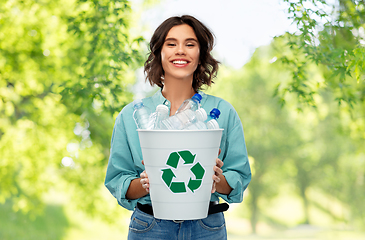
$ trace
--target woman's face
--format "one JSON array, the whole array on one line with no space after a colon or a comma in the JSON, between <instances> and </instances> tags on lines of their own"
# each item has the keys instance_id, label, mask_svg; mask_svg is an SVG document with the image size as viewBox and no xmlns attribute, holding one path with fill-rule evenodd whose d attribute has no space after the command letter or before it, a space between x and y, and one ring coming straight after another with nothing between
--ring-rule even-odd
<instances>
[{"instance_id":1,"label":"woman's face","mask_svg":"<svg viewBox=\"0 0 365 240\"><path fill-rule=\"evenodd\" d=\"M199 64L200 48L198 40L192 27L186 24L185 24L172 27L167 35L161 51L161 61L165 74L165 81L171 78L182 80L191 80L192 82L194 72Z\"/></svg>"}]
</instances>

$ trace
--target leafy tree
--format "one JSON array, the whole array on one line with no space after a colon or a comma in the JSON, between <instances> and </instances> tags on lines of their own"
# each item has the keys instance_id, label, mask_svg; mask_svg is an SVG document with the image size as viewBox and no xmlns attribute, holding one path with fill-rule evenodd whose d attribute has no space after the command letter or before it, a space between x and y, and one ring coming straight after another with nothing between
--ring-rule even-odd
<instances>
[{"instance_id":1,"label":"leafy tree","mask_svg":"<svg viewBox=\"0 0 365 240\"><path fill-rule=\"evenodd\" d=\"M293 22L298 27L298 31L294 34L286 34L289 39L288 44L293 53L290 57L285 55L281 57L282 61L287 64L292 73L292 81L279 87L279 95L283 98L288 93L292 93L297 94L299 102L315 105L313 94L317 93L321 89L328 89L334 92L335 98L339 104L345 104L353 108L357 105L361 108L363 115L364 103L364 90L365 88L364 73L365 68L363 56L365 52L364 47L364 42L365 6L363 1L351 0L339 0L332 4L325 0L300 0L296 1L288 0L284 0L288 5L288 12ZM324 68L325 74L324 82L318 83L314 85L309 82L309 77L307 73L307 65L312 62Z\"/></svg>"},{"instance_id":2,"label":"leafy tree","mask_svg":"<svg viewBox=\"0 0 365 240\"><path fill-rule=\"evenodd\" d=\"M252 180L248 188L248 192L245 202L250 212L251 225L255 233L258 220L264 220L281 224L280 216L272 217L264 213L267 205L285 186L289 189L296 189L293 193L302 199L304 217L301 223L312 223L309 208L314 206L335 219L345 220L344 216L339 216L332 212L330 208L312 197L309 193L313 189L329 196L341 189L350 188L355 178L351 178L349 182L338 179L338 172L344 173L340 168L344 163L350 152L361 152L361 140L351 138L342 115L346 115L346 109L339 109L333 101L333 92L320 90L312 96L316 103L316 108L301 106L292 95L287 95L285 107L278 104L274 89L277 84L289 83L293 77L285 64L278 60L278 56L293 54L290 48L285 47L287 42L283 37L275 39L269 46L258 48L248 63L241 69L237 71L222 69L216 85L209 92L222 97L232 103L237 110L243 123L248 151L253 172ZM310 82L323 82L323 71L314 64L308 64L306 72L310 77ZM348 201L351 197L347 195L338 199L346 205L359 207L355 201ZM353 163L346 161L348 173L361 163ZM361 154L355 154L357 158L361 158ZM350 196L358 197L355 193ZM358 216L354 210L354 215Z\"/></svg>"},{"instance_id":3,"label":"leafy tree","mask_svg":"<svg viewBox=\"0 0 365 240\"><path fill-rule=\"evenodd\" d=\"M133 82L133 71L141 62L140 47L141 37L131 35L129 19L133 17L128 0L99 1L94 0L64 1L52 0L36 1L6 1L0 5L0 176L0 202L4 202L8 199L12 199L14 210L41 210L43 196L51 190L73 192L71 203L75 204L91 213L95 212L104 213L107 217L105 199L101 192L109 150L111 132L114 122L113 118L132 97L127 87ZM100 202L104 207L102 211Z\"/></svg>"},{"instance_id":4,"label":"leafy tree","mask_svg":"<svg viewBox=\"0 0 365 240\"><path fill-rule=\"evenodd\" d=\"M220 96L232 103L239 115L242 121L245 133L245 137L253 176L248 188L247 198L245 198L245 202L250 212L250 219L253 233L256 233L256 228L258 221L270 217L265 215L264 210L264 203L270 202L279 192L281 185L285 184L287 167L284 163L293 155L297 146L299 137L292 123L288 123L289 113L286 109L282 109L272 97L274 87L280 80L289 78L288 72L273 65L270 61L274 61L274 49L271 45L257 49L247 64L241 70L229 70L221 69L216 85L209 91L215 95Z\"/></svg>"},{"instance_id":5,"label":"leafy tree","mask_svg":"<svg viewBox=\"0 0 365 240\"><path fill-rule=\"evenodd\" d=\"M314 96L322 90L330 90L333 94L333 99L340 105L342 109L347 108L348 113L352 120L352 125L357 125L353 130L352 136L357 136L364 144L365 138L363 135L359 136L356 132L365 130L365 85L364 72L365 68L364 59L364 49L365 5L363 1L351 0L338 0L333 3L325 0L300 0L296 1L288 0L284 0L288 5L288 12L294 24L298 25L298 31L293 34L286 33L285 38L289 39L287 44L291 50L291 54L279 56L277 57L285 63L292 74L292 81L277 85L277 94L284 104L287 94L295 94L301 106L308 104L312 106L316 106L316 102ZM312 63L318 65L323 71L324 81L320 82L313 82L308 74L308 66Z\"/></svg>"},{"instance_id":6,"label":"leafy tree","mask_svg":"<svg viewBox=\"0 0 365 240\"><path fill-rule=\"evenodd\" d=\"M353 219L363 219L364 213L363 207L357 202L359 198L355 192L364 191L362 184L364 173L357 171L362 165L363 147L365 143L365 110L364 49L365 5L364 1L348 0L339 0L334 3L324 0L302 0L296 1L284 0L288 5L288 11L292 20L298 27L298 31L294 34L287 34L283 37L289 39L287 45L290 49L289 54L283 54L278 57L292 73L291 82L283 82L277 86L277 94L284 104L289 93L295 94L300 104L299 108L302 109L304 103L315 107L324 103L331 113L328 118L336 116L333 120L327 119L325 123L332 126L334 131L340 134L335 138L325 134L321 134L322 138L328 136L323 143L328 150L325 162L337 159L333 164L333 169L339 172L348 174L353 170L352 177L345 176L341 178L327 167L327 181L321 181L323 190L330 194L335 194L350 210ZM314 81L308 70L313 62L320 67L323 77L323 81ZM338 109L329 102L334 99L339 105ZM316 99L324 100L320 104ZM326 129L328 125L321 128Z\"/></svg>"}]
</instances>

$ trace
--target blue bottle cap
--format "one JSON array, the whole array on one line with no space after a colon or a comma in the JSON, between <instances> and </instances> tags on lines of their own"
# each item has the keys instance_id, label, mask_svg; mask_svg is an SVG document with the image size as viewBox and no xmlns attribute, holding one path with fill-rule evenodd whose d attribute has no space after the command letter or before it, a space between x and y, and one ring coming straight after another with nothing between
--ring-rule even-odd
<instances>
[{"instance_id":1,"label":"blue bottle cap","mask_svg":"<svg viewBox=\"0 0 365 240\"><path fill-rule=\"evenodd\" d=\"M195 95L191 98L197 100L199 102L199 104L202 98L202 97L199 93L195 93L197 94L193 94Z\"/></svg>"},{"instance_id":2,"label":"blue bottle cap","mask_svg":"<svg viewBox=\"0 0 365 240\"><path fill-rule=\"evenodd\" d=\"M210 117L211 116L217 119L218 119L220 115L220 113L219 109L215 108L213 108L210 113Z\"/></svg>"},{"instance_id":3,"label":"blue bottle cap","mask_svg":"<svg viewBox=\"0 0 365 240\"><path fill-rule=\"evenodd\" d=\"M133 104L134 108L139 108L143 106L143 103L141 99L138 99L134 101Z\"/></svg>"}]
</instances>

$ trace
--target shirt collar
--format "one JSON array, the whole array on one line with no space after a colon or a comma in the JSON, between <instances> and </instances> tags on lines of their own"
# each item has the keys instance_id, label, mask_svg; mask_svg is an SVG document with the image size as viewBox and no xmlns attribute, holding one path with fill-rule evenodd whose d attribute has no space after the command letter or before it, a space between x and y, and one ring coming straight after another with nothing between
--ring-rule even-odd
<instances>
[{"instance_id":1,"label":"shirt collar","mask_svg":"<svg viewBox=\"0 0 365 240\"><path fill-rule=\"evenodd\" d=\"M170 109L171 104L162 94L162 89L159 89L152 97L152 99L154 103L156 106L160 104L163 104L169 107Z\"/></svg>"},{"instance_id":2,"label":"shirt collar","mask_svg":"<svg viewBox=\"0 0 365 240\"><path fill-rule=\"evenodd\" d=\"M153 101L156 106L160 104L164 104L170 108L171 104L170 101L165 98L162 94L162 89L159 89L152 97ZM201 104L202 106L205 102L207 98L207 95L203 92L199 90L198 92L202 97Z\"/></svg>"}]
</instances>

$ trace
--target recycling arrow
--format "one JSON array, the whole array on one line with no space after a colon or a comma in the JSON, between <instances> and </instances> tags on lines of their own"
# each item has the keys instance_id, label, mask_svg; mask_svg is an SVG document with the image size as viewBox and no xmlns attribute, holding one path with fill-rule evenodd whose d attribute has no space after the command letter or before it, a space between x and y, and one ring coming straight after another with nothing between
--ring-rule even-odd
<instances>
[{"instance_id":1,"label":"recycling arrow","mask_svg":"<svg viewBox=\"0 0 365 240\"><path fill-rule=\"evenodd\" d=\"M202 180L194 180L190 178L189 182L188 183L188 188L193 192L200 187Z\"/></svg>"},{"instance_id":2,"label":"recycling arrow","mask_svg":"<svg viewBox=\"0 0 365 240\"><path fill-rule=\"evenodd\" d=\"M170 185L172 181L173 177L176 177L172 170L170 169L163 169L162 172L163 170L162 178L167 185L170 186Z\"/></svg>"},{"instance_id":3,"label":"recycling arrow","mask_svg":"<svg viewBox=\"0 0 365 240\"><path fill-rule=\"evenodd\" d=\"M194 166L190 169L193 174L195 175L196 179L202 179L204 175L205 171L204 169L198 161Z\"/></svg>"},{"instance_id":4,"label":"recycling arrow","mask_svg":"<svg viewBox=\"0 0 365 240\"><path fill-rule=\"evenodd\" d=\"M170 190L174 193L182 193L186 192L185 183L183 182L173 182L170 187Z\"/></svg>"},{"instance_id":5,"label":"recycling arrow","mask_svg":"<svg viewBox=\"0 0 365 240\"><path fill-rule=\"evenodd\" d=\"M205 171L204 169L198 161L194 166L190 169L193 174L195 175L196 179L197 180L194 180L190 178L188 185L188 188L193 192L200 187Z\"/></svg>"},{"instance_id":6,"label":"recycling arrow","mask_svg":"<svg viewBox=\"0 0 365 240\"><path fill-rule=\"evenodd\" d=\"M167 160L166 165L175 169L177 169L180 159L184 160L184 165L188 164L193 164L195 160L196 154L193 155L190 151L186 150L175 152L171 152ZM176 178L176 176L171 168L162 169L162 179L170 190L174 193L186 193L186 184L183 182L173 182L173 178ZM190 168L190 171L195 175L195 179L190 178L187 186L193 193L201 186L203 177L204 177L205 171L202 165L198 161L195 165Z\"/></svg>"},{"instance_id":7,"label":"recycling arrow","mask_svg":"<svg viewBox=\"0 0 365 240\"><path fill-rule=\"evenodd\" d=\"M194 161L196 154L195 155L191 155L193 154L189 151L180 151L178 152L180 156L181 156L184 161L184 164L192 164Z\"/></svg>"},{"instance_id":8,"label":"recycling arrow","mask_svg":"<svg viewBox=\"0 0 365 240\"><path fill-rule=\"evenodd\" d=\"M176 152L172 152L174 153L171 153L168 159L166 164L172 167L177 168L178 163L180 158L180 155Z\"/></svg>"}]
</instances>

